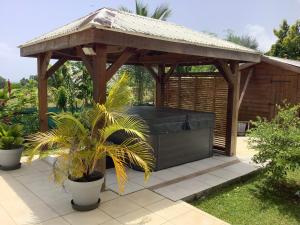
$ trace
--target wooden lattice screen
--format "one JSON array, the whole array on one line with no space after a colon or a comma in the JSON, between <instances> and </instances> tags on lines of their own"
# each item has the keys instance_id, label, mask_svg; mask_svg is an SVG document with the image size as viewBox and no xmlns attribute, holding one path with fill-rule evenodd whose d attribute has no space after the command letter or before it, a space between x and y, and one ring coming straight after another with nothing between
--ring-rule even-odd
<instances>
[{"instance_id":1,"label":"wooden lattice screen","mask_svg":"<svg viewBox=\"0 0 300 225\"><path fill-rule=\"evenodd\" d=\"M165 106L167 107L184 109L197 111L208 112L214 112L216 117L215 127L214 132L214 148L225 151L226 143L226 135L227 113L227 104L228 86L226 80L222 76L214 74L215 75L192 74L194 75L182 75L174 74L169 80L166 84L165 91Z\"/></svg>"}]
</instances>

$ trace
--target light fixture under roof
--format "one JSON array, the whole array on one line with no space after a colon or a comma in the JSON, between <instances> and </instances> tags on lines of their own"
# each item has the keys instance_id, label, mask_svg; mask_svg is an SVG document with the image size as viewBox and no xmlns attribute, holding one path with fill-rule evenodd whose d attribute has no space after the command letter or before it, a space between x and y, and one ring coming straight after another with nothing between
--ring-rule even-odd
<instances>
[{"instance_id":1,"label":"light fixture under roof","mask_svg":"<svg viewBox=\"0 0 300 225\"><path fill-rule=\"evenodd\" d=\"M96 54L93 48L89 47L84 47L82 48L84 53L87 55L96 55Z\"/></svg>"}]
</instances>

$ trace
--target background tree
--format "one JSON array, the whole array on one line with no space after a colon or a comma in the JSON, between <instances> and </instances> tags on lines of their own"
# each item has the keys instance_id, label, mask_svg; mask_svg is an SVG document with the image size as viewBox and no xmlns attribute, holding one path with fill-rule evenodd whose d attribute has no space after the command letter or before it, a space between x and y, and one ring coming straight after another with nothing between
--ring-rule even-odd
<instances>
[{"instance_id":1,"label":"background tree","mask_svg":"<svg viewBox=\"0 0 300 225\"><path fill-rule=\"evenodd\" d=\"M267 54L273 56L284 58L292 59L296 60L300 60L300 20L297 20L294 25L289 25L286 20L282 20L284 21L280 24L279 29L274 29L274 33L277 38L278 38L275 44L273 44L270 50Z\"/></svg>"},{"instance_id":2,"label":"background tree","mask_svg":"<svg viewBox=\"0 0 300 225\"><path fill-rule=\"evenodd\" d=\"M235 34L232 30L227 30L226 40L240 45L246 47L256 50L258 50L258 43L256 39L255 38L248 35L239 35Z\"/></svg>"},{"instance_id":3,"label":"background tree","mask_svg":"<svg viewBox=\"0 0 300 225\"><path fill-rule=\"evenodd\" d=\"M49 79L49 85L52 91L52 95L53 99L52 100L55 105L61 109L65 110L69 110L73 112L80 106L85 106L91 104L92 98L92 81L84 65L80 62L74 62L70 61L72 62L67 62L52 75Z\"/></svg>"},{"instance_id":4,"label":"background tree","mask_svg":"<svg viewBox=\"0 0 300 225\"><path fill-rule=\"evenodd\" d=\"M130 83L135 90L134 93L136 93L134 103L140 105L146 102L154 102L154 85L155 87L154 81L151 75L144 67L140 66L127 66L122 69L130 72L131 76L130 77L131 81ZM151 13L148 5L142 1L136 0L135 3L135 10L134 12L126 7L121 5L120 10L132 13L143 16L166 21L171 15L171 10L167 4L161 4Z\"/></svg>"}]
</instances>

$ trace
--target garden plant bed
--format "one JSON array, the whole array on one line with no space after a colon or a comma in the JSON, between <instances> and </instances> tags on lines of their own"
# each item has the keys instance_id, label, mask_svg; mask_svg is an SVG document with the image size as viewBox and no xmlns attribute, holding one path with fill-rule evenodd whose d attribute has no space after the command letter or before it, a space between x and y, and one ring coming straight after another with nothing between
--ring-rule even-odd
<instances>
[{"instance_id":1,"label":"garden plant bed","mask_svg":"<svg viewBox=\"0 0 300 225\"><path fill-rule=\"evenodd\" d=\"M295 193L296 190L299 190L300 184L300 173L297 171L289 176L292 191L285 190L274 192L262 192L260 188L262 184L263 176L261 172L258 172L226 187L223 187L210 194L195 201L191 204L231 224L246 225L267 225L271 224L282 225L295 225L300 223L300 198L288 193Z\"/></svg>"}]
</instances>

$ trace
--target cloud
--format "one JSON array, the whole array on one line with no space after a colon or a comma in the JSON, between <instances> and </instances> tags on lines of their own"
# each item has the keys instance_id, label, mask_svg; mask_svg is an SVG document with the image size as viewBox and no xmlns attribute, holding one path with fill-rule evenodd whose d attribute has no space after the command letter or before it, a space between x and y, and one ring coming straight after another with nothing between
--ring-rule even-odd
<instances>
[{"instance_id":1,"label":"cloud","mask_svg":"<svg viewBox=\"0 0 300 225\"><path fill-rule=\"evenodd\" d=\"M245 33L257 39L259 45L259 49L264 52L268 51L270 49L271 45L275 43L276 39L273 35L273 34L268 33L266 29L263 26L259 25L248 24L245 28Z\"/></svg>"}]
</instances>

